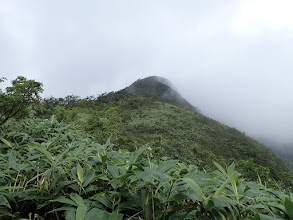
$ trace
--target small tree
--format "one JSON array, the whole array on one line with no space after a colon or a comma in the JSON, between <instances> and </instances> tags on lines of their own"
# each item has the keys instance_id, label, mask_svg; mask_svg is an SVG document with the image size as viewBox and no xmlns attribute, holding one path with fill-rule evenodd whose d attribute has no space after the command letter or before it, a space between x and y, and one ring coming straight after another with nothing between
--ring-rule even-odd
<instances>
[{"instance_id":1,"label":"small tree","mask_svg":"<svg viewBox=\"0 0 293 220\"><path fill-rule=\"evenodd\" d=\"M10 119L14 117L17 118L21 118L27 116L30 105L35 102L39 100L40 98L39 94L43 91L43 84L39 82L32 80L27 80L25 77L19 76L14 80L12 82L12 86L5 89L5 91L0 90L0 127L4 124ZM0 78L0 83L6 79L4 78Z\"/></svg>"}]
</instances>

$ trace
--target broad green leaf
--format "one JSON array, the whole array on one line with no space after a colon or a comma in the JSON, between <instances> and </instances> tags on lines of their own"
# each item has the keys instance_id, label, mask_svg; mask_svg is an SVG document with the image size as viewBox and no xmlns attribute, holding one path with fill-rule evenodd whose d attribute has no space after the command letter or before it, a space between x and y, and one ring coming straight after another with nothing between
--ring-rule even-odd
<instances>
[{"instance_id":1,"label":"broad green leaf","mask_svg":"<svg viewBox=\"0 0 293 220\"><path fill-rule=\"evenodd\" d=\"M82 197L74 193L73 193L69 195L71 199L79 205L83 205L84 203L84 201Z\"/></svg>"},{"instance_id":2,"label":"broad green leaf","mask_svg":"<svg viewBox=\"0 0 293 220\"><path fill-rule=\"evenodd\" d=\"M96 185L91 185L87 186L84 190L84 192L88 193L91 192L97 192L99 190L103 189L103 187Z\"/></svg>"},{"instance_id":3,"label":"broad green leaf","mask_svg":"<svg viewBox=\"0 0 293 220\"><path fill-rule=\"evenodd\" d=\"M237 200L238 202L239 200L239 194L238 194L236 181L232 176L231 178L231 183L233 190L235 194L235 196Z\"/></svg>"},{"instance_id":4,"label":"broad green leaf","mask_svg":"<svg viewBox=\"0 0 293 220\"><path fill-rule=\"evenodd\" d=\"M226 171L225 170L221 165L214 161L213 162L216 166L221 172L222 173L226 175L227 175Z\"/></svg>"},{"instance_id":5,"label":"broad green leaf","mask_svg":"<svg viewBox=\"0 0 293 220\"><path fill-rule=\"evenodd\" d=\"M109 220L122 220L123 218L123 214L113 212L113 214L112 212L109 216Z\"/></svg>"},{"instance_id":6,"label":"broad green leaf","mask_svg":"<svg viewBox=\"0 0 293 220\"><path fill-rule=\"evenodd\" d=\"M80 189L78 185L76 184L71 184L67 186L72 189L73 189L74 192L78 192Z\"/></svg>"},{"instance_id":7,"label":"broad green leaf","mask_svg":"<svg viewBox=\"0 0 293 220\"><path fill-rule=\"evenodd\" d=\"M76 220L76 216L75 209L71 208L72 209L67 210L64 214L65 219L68 220Z\"/></svg>"},{"instance_id":8,"label":"broad green leaf","mask_svg":"<svg viewBox=\"0 0 293 220\"><path fill-rule=\"evenodd\" d=\"M230 182L231 181L231 177L229 177L217 190L214 194L213 197L215 197L219 195L225 188Z\"/></svg>"},{"instance_id":9,"label":"broad green leaf","mask_svg":"<svg viewBox=\"0 0 293 220\"><path fill-rule=\"evenodd\" d=\"M18 170L17 163L17 159L15 154L17 153L14 151L10 151L8 155L9 155L9 167L15 170Z\"/></svg>"},{"instance_id":10,"label":"broad green leaf","mask_svg":"<svg viewBox=\"0 0 293 220\"><path fill-rule=\"evenodd\" d=\"M87 211L87 207L86 206L82 204L83 205L79 205L77 208L76 213L76 220L83 220L85 216Z\"/></svg>"},{"instance_id":11,"label":"broad green leaf","mask_svg":"<svg viewBox=\"0 0 293 220\"><path fill-rule=\"evenodd\" d=\"M254 220L275 220L277 219L271 216L266 215L259 213L257 213L254 218Z\"/></svg>"},{"instance_id":12,"label":"broad green leaf","mask_svg":"<svg viewBox=\"0 0 293 220\"><path fill-rule=\"evenodd\" d=\"M266 206L262 205L264 204L258 203L256 204L254 204L250 206L251 208L260 209L266 209Z\"/></svg>"},{"instance_id":13,"label":"broad green leaf","mask_svg":"<svg viewBox=\"0 0 293 220\"><path fill-rule=\"evenodd\" d=\"M17 186L18 187L10 186L0 186L0 191L9 190L16 190L21 188L23 187L19 187Z\"/></svg>"},{"instance_id":14,"label":"broad green leaf","mask_svg":"<svg viewBox=\"0 0 293 220\"><path fill-rule=\"evenodd\" d=\"M187 178L183 178L183 182L184 181L193 189L195 193L199 195L200 197L204 199L206 198L202 191L200 187L193 179Z\"/></svg>"},{"instance_id":15,"label":"broad green leaf","mask_svg":"<svg viewBox=\"0 0 293 220\"><path fill-rule=\"evenodd\" d=\"M109 218L109 213L106 212L106 211L96 208L94 208L92 209L86 213L86 215L84 219L85 220L108 220Z\"/></svg>"},{"instance_id":16,"label":"broad green leaf","mask_svg":"<svg viewBox=\"0 0 293 220\"><path fill-rule=\"evenodd\" d=\"M253 189L250 189L246 191L245 190L244 194L246 197L250 197L251 198L255 197L259 194L258 191L257 191Z\"/></svg>"},{"instance_id":17,"label":"broad green leaf","mask_svg":"<svg viewBox=\"0 0 293 220\"><path fill-rule=\"evenodd\" d=\"M8 217L9 216L10 217L14 216L7 210L9 209L5 208L0 207L0 220L2 215L3 216Z\"/></svg>"},{"instance_id":18,"label":"broad green leaf","mask_svg":"<svg viewBox=\"0 0 293 220\"><path fill-rule=\"evenodd\" d=\"M97 176L97 179L106 180L104 181L109 181L110 180L107 176L106 174L101 174Z\"/></svg>"},{"instance_id":19,"label":"broad green leaf","mask_svg":"<svg viewBox=\"0 0 293 220\"><path fill-rule=\"evenodd\" d=\"M209 201L212 201L215 207L221 208L229 206L229 205L228 201L226 201L223 199L218 197L214 197Z\"/></svg>"},{"instance_id":20,"label":"broad green leaf","mask_svg":"<svg viewBox=\"0 0 293 220\"><path fill-rule=\"evenodd\" d=\"M51 117L51 126L53 124L54 120L54 113Z\"/></svg>"},{"instance_id":21,"label":"broad green leaf","mask_svg":"<svg viewBox=\"0 0 293 220\"><path fill-rule=\"evenodd\" d=\"M253 219L254 220L261 220L261 216L260 218L259 213L255 214L255 215Z\"/></svg>"},{"instance_id":22,"label":"broad green leaf","mask_svg":"<svg viewBox=\"0 0 293 220\"><path fill-rule=\"evenodd\" d=\"M47 213L52 213L60 211L70 211L72 208L75 212L76 208L71 207L73 206L70 207L66 206L62 206L62 207L55 209L52 210Z\"/></svg>"},{"instance_id":23,"label":"broad green leaf","mask_svg":"<svg viewBox=\"0 0 293 220\"><path fill-rule=\"evenodd\" d=\"M11 208L9 203L5 196L1 195L0 196L0 206L5 206L9 208Z\"/></svg>"},{"instance_id":24,"label":"broad green leaf","mask_svg":"<svg viewBox=\"0 0 293 220\"><path fill-rule=\"evenodd\" d=\"M83 169L78 162L77 167L77 175L79 180L81 184L84 182L84 176Z\"/></svg>"},{"instance_id":25,"label":"broad green leaf","mask_svg":"<svg viewBox=\"0 0 293 220\"><path fill-rule=\"evenodd\" d=\"M149 189L142 189L141 191L140 198L141 204L142 204L145 209L146 207L149 203L150 194L148 190Z\"/></svg>"},{"instance_id":26,"label":"broad green leaf","mask_svg":"<svg viewBox=\"0 0 293 220\"><path fill-rule=\"evenodd\" d=\"M103 165L104 164L105 164L107 160L107 154L106 154L101 157Z\"/></svg>"},{"instance_id":27,"label":"broad green leaf","mask_svg":"<svg viewBox=\"0 0 293 220\"><path fill-rule=\"evenodd\" d=\"M115 190L118 189L120 187L122 186L120 185L124 183L121 183L120 179L118 177L117 179L113 179L107 183L110 184Z\"/></svg>"},{"instance_id":28,"label":"broad green leaf","mask_svg":"<svg viewBox=\"0 0 293 220\"><path fill-rule=\"evenodd\" d=\"M128 164L130 166L136 163L136 162L138 158L147 148L147 146L145 146L136 151L135 152Z\"/></svg>"},{"instance_id":29,"label":"broad green leaf","mask_svg":"<svg viewBox=\"0 0 293 220\"><path fill-rule=\"evenodd\" d=\"M35 149L36 149L41 152L51 161L53 161L53 157L51 153L50 152L46 150L44 146L37 144L39 145L36 145Z\"/></svg>"},{"instance_id":30,"label":"broad green leaf","mask_svg":"<svg viewBox=\"0 0 293 220\"><path fill-rule=\"evenodd\" d=\"M286 197L284 203L285 208L289 217L291 218L289 219L293 219L293 202Z\"/></svg>"},{"instance_id":31,"label":"broad green leaf","mask_svg":"<svg viewBox=\"0 0 293 220\"><path fill-rule=\"evenodd\" d=\"M277 203L280 202L276 200L275 202L267 202L267 205L271 208L275 208L282 211L282 212L286 213L286 210L283 204Z\"/></svg>"},{"instance_id":32,"label":"broad green leaf","mask_svg":"<svg viewBox=\"0 0 293 220\"><path fill-rule=\"evenodd\" d=\"M124 183L129 176L132 176L132 173L128 172L130 173L126 173L125 175L119 177L120 181L122 181Z\"/></svg>"},{"instance_id":33,"label":"broad green leaf","mask_svg":"<svg viewBox=\"0 0 293 220\"><path fill-rule=\"evenodd\" d=\"M112 165L108 165L107 169L109 172L113 177L114 178L120 177L119 176L119 170L116 166Z\"/></svg>"},{"instance_id":34,"label":"broad green leaf","mask_svg":"<svg viewBox=\"0 0 293 220\"><path fill-rule=\"evenodd\" d=\"M157 169L157 171L163 174L165 172L166 172L172 168L177 165L178 161L176 160L167 160L169 161L164 161Z\"/></svg>"},{"instance_id":35,"label":"broad green leaf","mask_svg":"<svg viewBox=\"0 0 293 220\"><path fill-rule=\"evenodd\" d=\"M53 201L58 202L71 205L76 206L78 206L78 204L71 200L64 197L59 197L57 198L51 201Z\"/></svg>"},{"instance_id":36,"label":"broad green leaf","mask_svg":"<svg viewBox=\"0 0 293 220\"><path fill-rule=\"evenodd\" d=\"M229 216L229 214L228 216L226 212L225 211L226 216L220 211L222 210L217 210L217 214L221 217L222 220L226 220L227 218L226 217L228 217L228 219L230 219Z\"/></svg>"},{"instance_id":37,"label":"broad green leaf","mask_svg":"<svg viewBox=\"0 0 293 220\"><path fill-rule=\"evenodd\" d=\"M111 137L112 139L111 135L107 140L105 144L104 145L105 148L108 149L106 148L110 148L114 145L112 144L111 143Z\"/></svg>"},{"instance_id":38,"label":"broad green leaf","mask_svg":"<svg viewBox=\"0 0 293 220\"><path fill-rule=\"evenodd\" d=\"M84 178L83 187L85 187L91 183L91 182L97 178L96 174L94 174L96 173L92 171L88 171L85 175Z\"/></svg>"},{"instance_id":39,"label":"broad green leaf","mask_svg":"<svg viewBox=\"0 0 293 220\"><path fill-rule=\"evenodd\" d=\"M161 175L160 173L155 170L151 170L147 169L146 171L142 172L138 175L138 178L140 178L144 180L149 182L149 181L153 179L160 180L154 175Z\"/></svg>"},{"instance_id":40,"label":"broad green leaf","mask_svg":"<svg viewBox=\"0 0 293 220\"><path fill-rule=\"evenodd\" d=\"M235 164L233 163L229 166L228 171L228 176L234 176L235 172Z\"/></svg>"},{"instance_id":41,"label":"broad green leaf","mask_svg":"<svg viewBox=\"0 0 293 220\"><path fill-rule=\"evenodd\" d=\"M170 176L164 173L163 173L162 177L158 186L157 187L156 191L155 192L156 195L157 193L161 187L165 186L166 187L172 186L169 184L168 183L172 180L174 179Z\"/></svg>"},{"instance_id":42,"label":"broad green leaf","mask_svg":"<svg viewBox=\"0 0 293 220\"><path fill-rule=\"evenodd\" d=\"M10 147L11 146L10 142L5 139L2 137L0 137L0 140L6 145Z\"/></svg>"},{"instance_id":43,"label":"broad green leaf","mask_svg":"<svg viewBox=\"0 0 293 220\"><path fill-rule=\"evenodd\" d=\"M72 183L71 181L60 181L57 186L57 188L55 185L56 188L54 193L58 193L59 191L63 189L63 187L64 187Z\"/></svg>"},{"instance_id":44,"label":"broad green leaf","mask_svg":"<svg viewBox=\"0 0 293 220\"><path fill-rule=\"evenodd\" d=\"M105 206L105 207L110 208L112 207L110 206L112 206L110 201L105 197L105 193L102 193L98 195L93 197L93 199L97 200L99 202Z\"/></svg>"}]
</instances>

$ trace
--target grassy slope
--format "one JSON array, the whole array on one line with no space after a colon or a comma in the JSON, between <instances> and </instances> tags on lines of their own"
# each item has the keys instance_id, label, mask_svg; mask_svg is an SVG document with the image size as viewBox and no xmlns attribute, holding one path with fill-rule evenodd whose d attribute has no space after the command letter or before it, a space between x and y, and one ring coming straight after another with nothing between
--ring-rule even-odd
<instances>
[{"instance_id":1,"label":"grassy slope","mask_svg":"<svg viewBox=\"0 0 293 220\"><path fill-rule=\"evenodd\" d=\"M112 141L119 146L130 150L134 150L139 147L146 144L158 148L158 156L167 156L178 159L182 161L194 163L202 167L212 165L212 160L227 162L229 159L233 158L237 161L242 159L246 160L251 159L257 164L269 168L273 177L277 179L281 180L280 173L289 171L287 165L274 153L268 148L235 129L219 123L201 114L176 92L169 85L156 81L156 77L150 77L137 81L122 91L102 96L94 100L81 100L65 106L65 110L61 108L55 109L50 113L54 113L59 120L65 120L74 122L81 128L94 135L103 143L112 135Z\"/></svg>"},{"instance_id":2,"label":"grassy slope","mask_svg":"<svg viewBox=\"0 0 293 220\"><path fill-rule=\"evenodd\" d=\"M125 135L129 133L133 135L135 141L139 143L158 142L158 146L163 145L168 156L174 157L184 161L192 162L195 158L205 160L214 159L215 155L223 157L227 159L231 158L235 158L236 160L253 158L256 163L270 168L273 176L277 176L279 171L287 171L287 168L281 159L269 149L242 133L235 129L219 123L200 114L192 112L169 103L155 101L152 106L147 105L141 106L137 109L131 110L131 117L124 121L123 126L126 132ZM207 158L208 155L213 158ZM208 153L212 152L214 155Z\"/></svg>"},{"instance_id":3,"label":"grassy slope","mask_svg":"<svg viewBox=\"0 0 293 220\"><path fill-rule=\"evenodd\" d=\"M212 166L212 160L219 160L223 159L228 160L231 158L238 160L243 159L247 160L253 158L254 163L270 168L272 176L277 178L280 172L285 172L289 170L280 158L268 148L235 129L222 124L201 114L197 113L173 104L150 98L131 96L121 96L117 98L118 94L111 94L96 102L97 106L92 106L92 108L84 108L76 107L71 110L66 110L65 115L68 121L73 121L100 139L102 144L111 135L114 143L123 148L127 148L131 150L146 144L159 149L158 155L171 157L186 162L198 164L202 167L205 165Z\"/></svg>"},{"instance_id":4,"label":"grassy slope","mask_svg":"<svg viewBox=\"0 0 293 220\"><path fill-rule=\"evenodd\" d=\"M137 81L125 89L126 92L145 97L153 97L160 100L174 104L185 109L179 108L173 105L168 104L158 103L156 107L148 108L142 108L142 114L136 113L131 118L132 122L127 124L127 129L131 129L136 135L140 131L140 137L145 138L145 129L154 136L158 130L169 143L165 146L170 154L184 160L193 160L200 155L207 162L206 154L211 152L218 156L223 156L224 158L247 159L253 158L255 162L261 165L270 167L272 175L276 177L280 171L286 171L288 170L285 164L277 155L267 148L239 131L219 123L200 114L195 114L199 111L184 99L173 89L168 80L158 77L153 76ZM136 126L134 129L128 125Z\"/></svg>"}]
</instances>

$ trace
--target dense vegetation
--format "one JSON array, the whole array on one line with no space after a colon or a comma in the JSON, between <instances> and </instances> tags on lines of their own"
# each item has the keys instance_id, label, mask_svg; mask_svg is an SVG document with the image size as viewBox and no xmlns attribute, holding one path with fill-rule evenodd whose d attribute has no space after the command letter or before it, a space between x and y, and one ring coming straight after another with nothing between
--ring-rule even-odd
<instances>
[{"instance_id":1,"label":"dense vegetation","mask_svg":"<svg viewBox=\"0 0 293 220\"><path fill-rule=\"evenodd\" d=\"M0 178L0 216L8 218L20 219L24 217L32 219L156 219L192 219L196 218L205 219L272 219L277 218L288 219L293 217L293 193L287 195L283 192L265 187L262 183L245 182L234 169L234 163L225 169L215 162L218 171L208 172L200 172L197 167L166 158L157 159L151 147L142 147L132 153L118 148L108 141L102 145L95 142L94 138L62 122L56 122L53 117L51 120L30 119L6 124L1 134L2 138L0 162L1 171Z\"/></svg>"},{"instance_id":2,"label":"dense vegetation","mask_svg":"<svg viewBox=\"0 0 293 220\"><path fill-rule=\"evenodd\" d=\"M168 100L161 98L165 87L170 95L171 87L157 83L159 93L152 91L150 96L135 93L135 89L130 93L126 90L83 99L73 95L62 98L39 99L38 93L42 91L41 84L31 84L38 85L32 100L25 105L25 114L16 114L0 126L0 219L24 219L178 219L288 219L293 217L292 175L283 161L267 148L233 128L221 124L189 108L175 96L173 101L169 95ZM26 98L24 90L28 87L17 87L21 84L28 85L25 78L11 86L19 88L18 100ZM137 81L136 85L146 94L151 87L147 83ZM0 91L2 97L9 93Z\"/></svg>"},{"instance_id":3,"label":"dense vegetation","mask_svg":"<svg viewBox=\"0 0 293 220\"><path fill-rule=\"evenodd\" d=\"M63 99L56 99L52 98L45 100L43 104L38 111L40 116L45 114L47 118L54 113L57 120L70 122L78 126L94 136L102 143L106 141L111 135L113 143L124 149L133 150L142 145L148 145L157 150L157 156L165 156L185 162L195 164L200 168L208 170L213 166L213 160L223 165L227 165L234 161L238 161L236 165L240 171L244 172L245 177L251 180L256 180L259 176L267 182L274 182L271 178L280 181L287 186L292 185L288 167L279 157L268 148L235 129L219 123L196 112L193 112L172 103L163 102L157 99L131 95L123 92L106 94L97 98L79 99L76 97L70 96Z\"/></svg>"}]
</instances>

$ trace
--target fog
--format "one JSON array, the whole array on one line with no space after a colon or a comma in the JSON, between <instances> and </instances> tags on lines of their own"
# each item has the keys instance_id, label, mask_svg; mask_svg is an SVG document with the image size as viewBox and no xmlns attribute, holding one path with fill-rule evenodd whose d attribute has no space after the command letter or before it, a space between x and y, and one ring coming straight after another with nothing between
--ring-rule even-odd
<instances>
[{"instance_id":1,"label":"fog","mask_svg":"<svg viewBox=\"0 0 293 220\"><path fill-rule=\"evenodd\" d=\"M254 137L268 138L283 143L292 142L293 108L293 66L291 60L293 56L293 15L291 11L293 4L291 0L275 1L266 0L242 1L222 1L212 0L208 1L192 0L181 1L165 0L159 1L151 0L147 1L129 0L120 1L108 0L90 0L82 2L77 0L49 1L22 0L8 1L2 0L0 7L0 77L6 77L10 81L20 75L45 83L43 97L53 96L60 97L72 94L84 97L122 89L139 78L155 75L167 78L175 86L182 96L207 116L238 129Z\"/></svg>"}]
</instances>

